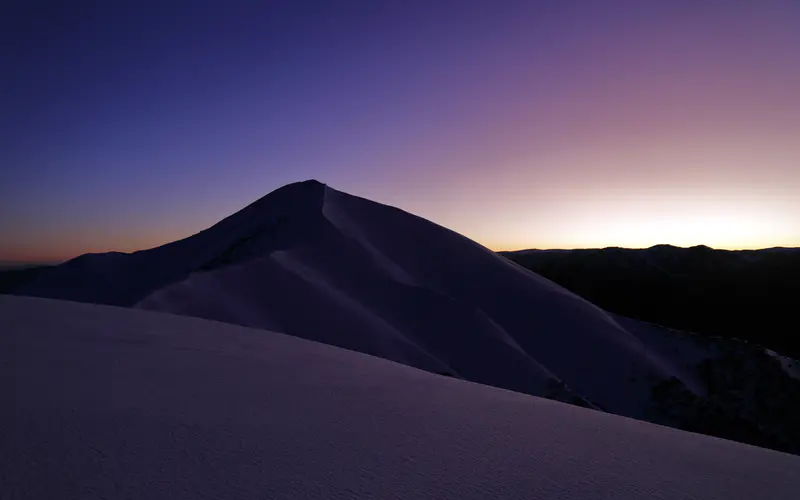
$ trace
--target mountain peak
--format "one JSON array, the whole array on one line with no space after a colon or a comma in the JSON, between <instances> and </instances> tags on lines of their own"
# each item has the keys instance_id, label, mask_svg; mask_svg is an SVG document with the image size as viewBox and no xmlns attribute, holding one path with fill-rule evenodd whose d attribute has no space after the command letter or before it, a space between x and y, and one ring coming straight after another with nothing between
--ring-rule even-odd
<instances>
[{"instance_id":1,"label":"mountain peak","mask_svg":"<svg viewBox=\"0 0 800 500\"><path fill-rule=\"evenodd\" d=\"M287 188L291 186L297 186L318 187L322 186L323 187L327 186L327 184L316 179L312 178L301 181L297 181L289 183L277 189Z\"/></svg>"},{"instance_id":2,"label":"mountain peak","mask_svg":"<svg viewBox=\"0 0 800 500\"><path fill-rule=\"evenodd\" d=\"M255 212L260 212L264 210L275 211L289 211L293 212L310 210L314 211L321 209L325 191L327 185L315 179L306 180L290 183L275 189L230 217L236 217L242 214L251 218Z\"/></svg>"}]
</instances>

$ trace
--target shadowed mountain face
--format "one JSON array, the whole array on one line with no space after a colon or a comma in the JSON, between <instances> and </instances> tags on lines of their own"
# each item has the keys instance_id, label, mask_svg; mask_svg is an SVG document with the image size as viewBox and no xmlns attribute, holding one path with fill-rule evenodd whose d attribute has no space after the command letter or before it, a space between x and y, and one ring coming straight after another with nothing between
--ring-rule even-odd
<instances>
[{"instance_id":1,"label":"shadowed mountain face","mask_svg":"<svg viewBox=\"0 0 800 500\"><path fill-rule=\"evenodd\" d=\"M511 260L551 280L609 311L640 320L714 336L733 337L750 341L794 357L800 357L800 325L795 314L800 300L800 249L777 248L754 251L731 251L715 250L702 246L687 248L660 245L647 249L626 249L616 248L556 251L542 251L532 250L501 253Z\"/></svg>"},{"instance_id":2,"label":"shadowed mountain face","mask_svg":"<svg viewBox=\"0 0 800 500\"><path fill-rule=\"evenodd\" d=\"M55 268L43 270L16 289L14 293L130 307L199 317L280 332L365 353L433 372L637 418L783 450L800 452L800 368L791 360L739 342L706 339L614 316L559 286L456 233L398 209L339 192L314 180L285 186L208 229L186 239L147 251L82 256Z\"/></svg>"},{"instance_id":3,"label":"shadowed mountain face","mask_svg":"<svg viewBox=\"0 0 800 500\"><path fill-rule=\"evenodd\" d=\"M193 236L159 247L130 254L115 252L100 254L86 254L43 272L37 272L22 284L15 285L14 293L112 305L131 306L155 290L187 278L191 273L208 271L292 246L314 231L314 216L319 213L321 197L325 186L317 182L304 182L278 189L211 227ZM257 248L257 253L247 253L252 248Z\"/></svg>"},{"instance_id":4,"label":"shadowed mountain face","mask_svg":"<svg viewBox=\"0 0 800 500\"><path fill-rule=\"evenodd\" d=\"M11 267L4 269L0 269L0 294L9 294L14 293L14 291L33 279L36 275L52 266L26 266L24 267Z\"/></svg>"}]
</instances>

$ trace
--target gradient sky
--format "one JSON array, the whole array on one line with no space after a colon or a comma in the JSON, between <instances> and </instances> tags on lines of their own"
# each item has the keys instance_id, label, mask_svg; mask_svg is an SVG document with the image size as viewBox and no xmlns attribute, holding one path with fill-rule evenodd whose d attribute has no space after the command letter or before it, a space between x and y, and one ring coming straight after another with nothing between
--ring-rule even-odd
<instances>
[{"instance_id":1,"label":"gradient sky","mask_svg":"<svg viewBox=\"0 0 800 500\"><path fill-rule=\"evenodd\" d=\"M398 206L460 232L494 249L705 244L726 249L800 245L800 3L796 0L493 0L355 1L317 0L142 2L144 1L3 2L0 11L0 260L38 261L66 259L88 251L127 251L155 246L199 231L285 183L314 177L340 190Z\"/></svg>"}]
</instances>

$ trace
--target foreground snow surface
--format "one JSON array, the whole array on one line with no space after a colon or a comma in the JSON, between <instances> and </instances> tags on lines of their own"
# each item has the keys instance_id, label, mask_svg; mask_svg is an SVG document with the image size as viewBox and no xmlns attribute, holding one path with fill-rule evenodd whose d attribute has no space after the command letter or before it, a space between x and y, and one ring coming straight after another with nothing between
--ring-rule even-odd
<instances>
[{"instance_id":1,"label":"foreground snow surface","mask_svg":"<svg viewBox=\"0 0 800 500\"><path fill-rule=\"evenodd\" d=\"M430 373L382 359L294 337L199 319L130 309L35 298L0 296L0 489L3 498L113 498L426 499L550 499L796 498L800 487L800 457L672 429Z\"/></svg>"}]
</instances>

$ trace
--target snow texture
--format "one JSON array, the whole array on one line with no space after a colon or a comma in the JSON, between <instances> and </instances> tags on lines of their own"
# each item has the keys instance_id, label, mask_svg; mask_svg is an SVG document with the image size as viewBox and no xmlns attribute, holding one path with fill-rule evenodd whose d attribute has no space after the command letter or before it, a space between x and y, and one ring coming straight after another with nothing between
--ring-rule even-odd
<instances>
[{"instance_id":1,"label":"snow texture","mask_svg":"<svg viewBox=\"0 0 800 500\"><path fill-rule=\"evenodd\" d=\"M4 499L102 498L133 499L267 498L272 499L553 499L795 499L800 488L800 457L664 427L435 374L382 359L289 336L201 319L114 307L35 298L0 296L0 391L0 490Z\"/></svg>"}]
</instances>

